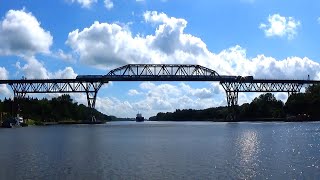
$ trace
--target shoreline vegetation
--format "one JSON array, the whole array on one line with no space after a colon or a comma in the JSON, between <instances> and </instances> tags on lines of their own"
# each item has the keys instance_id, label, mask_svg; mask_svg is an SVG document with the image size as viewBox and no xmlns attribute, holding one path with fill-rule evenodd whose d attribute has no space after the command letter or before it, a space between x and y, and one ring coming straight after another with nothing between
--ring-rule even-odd
<instances>
[{"instance_id":1,"label":"shoreline vegetation","mask_svg":"<svg viewBox=\"0 0 320 180\"><path fill-rule=\"evenodd\" d=\"M219 107L211 108L200 110L186 109L182 110L178 109L174 112L159 113L155 116L149 118L149 120L154 121L184 121L188 119L195 121L202 121L225 122L239 122L243 121L250 122L263 121L267 122L272 121L282 121L286 122L305 121L320 121L320 85L312 85L307 87L304 93L291 94L288 99L286 103L284 103L280 100L277 100L274 95L270 93L262 94L254 99L251 103L245 103L240 106L236 106L234 110L236 112L237 118L236 120L228 120L228 116L230 113L230 109L227 107Z\"/></svg>"},{"instance_id":2,"label":"shoreline vegetation","mask_svg":"<svg viewBox=\"0 0 320 180\"><path fill-rule=\"evenodd\" d=\"M94 109L89 108L82 104L79 104L71 99L70 95L65 94L58 97L53 98L49 100L45 98L42 99L32 98L14 99L14 101L10 99L4 99L2 102L0 99L0 122L3 122L9 119L18 115L23 118L25 123L29 125L39 125L62 124L76 124L83 123L81 124L89 123L93 115L95 117L98 123L103 123L109 121L114 117L106 115Z\"/></svg>"},{"instance_id":3,"label":"shoreline vegetation","mask_svg":"<svg viewBox=\"0 0 320 180\"><path fill-rule=\"evenodd\" d=\"M245 103L240 106L236 106L234 109L237 115L237 120L228 120L228 115L230 114L230 110L227 106L221 107L217 107L200 110L186 109L182 110L178 109L174 112L160 112L155 116L149 118L149 121L200 121L223 122L290 122L313 121L320 121L320 85L314 85L307 87L305 93L299 93L290 95L285 105L281 100L277 100L274 95L270 93L262 94L254 99L251 103ZM7 119L17 114L23 117L28 125L46 125L67 124L96 124L105 123L109 121L118 121L131 120L134 118L118 118L114 116L109 116L100 112L95 109L91 109L82 104L73 101L69 95L63 95L49 100L45 98L41 99L33 98L26 98L13 101L9 99L0 100L0 113L1 117L0 122L4 122ZM92 123L90 122L92 115L97 119L97 123Z\"/></svg>"}]
</instances>

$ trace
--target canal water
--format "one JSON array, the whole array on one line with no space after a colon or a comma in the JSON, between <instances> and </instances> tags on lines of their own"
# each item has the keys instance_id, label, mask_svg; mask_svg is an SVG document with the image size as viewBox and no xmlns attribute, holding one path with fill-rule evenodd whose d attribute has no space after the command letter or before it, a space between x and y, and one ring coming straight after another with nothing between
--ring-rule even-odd
<instances>
[{"instance_id":1,"label":"canal water","mask_svg":"<svg viewBox=\"0 0 320 180\"><path fill-rule=\"evenodd\" d=\"M320 123L244 123L179 122L113 122L102 125L62 125L42 127L37 126L24 128L6 129L0 129L0 179L147 179L273 179L320 179Z\"/></svg>"}]
</instances>

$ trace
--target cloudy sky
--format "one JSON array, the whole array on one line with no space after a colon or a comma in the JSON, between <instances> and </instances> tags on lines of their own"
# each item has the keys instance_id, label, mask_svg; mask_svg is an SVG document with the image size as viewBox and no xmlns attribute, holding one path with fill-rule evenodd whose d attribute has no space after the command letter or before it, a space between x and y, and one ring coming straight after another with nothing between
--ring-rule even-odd
<instances>
[{"instance_id":1,"label":"cloudy sky","mask_svg":"<svg viewBox=\"0 0 320 180\"><path fill-rule=\"evenodd\" d=\"M204 0L198 1L186 0L66 0L42 1L0 0L0 79L19 79L23 76L29 78L73 78L80 74L104 74L117 67L131 63L157 63L198 64L212 69L223 75L252 75L259 78L306 79L309 74L311 79L320 79L320 49L319 45L320 19L320 1L316 0L303 1L255 0ZM96 108L106 114L121 117L134 117L139 110L146 118L160 112L173 111L177 109L201 109L215 106L226 105L225 91L217 83L203 82L199 83L181 82L164 83L144 82L112 82L102 88L98 95ZM239 94L239 103L250 102L258 93ZM12 90L3 84L0 88L1 98L13 96ZM79 102L86 104L85 94L75 94L71 96ZM277 93L276 97L285 101L288 96L284 93Z\"/></svg>"}]
</instances>

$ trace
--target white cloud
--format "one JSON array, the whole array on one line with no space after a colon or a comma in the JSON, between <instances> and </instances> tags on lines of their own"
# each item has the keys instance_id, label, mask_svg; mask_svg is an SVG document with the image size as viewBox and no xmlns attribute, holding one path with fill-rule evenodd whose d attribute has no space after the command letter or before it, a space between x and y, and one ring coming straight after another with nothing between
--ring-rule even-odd
<instances>
[{"instance_id":1,"label":"white cloud","mask_svg":"<svg viewBox=\"0 0 320 180\"><path fill-rule=\"evenodd\" d=\"M58 78L62 78L66 79L75 78L77 75L72 68L73 67L66 67L65 69L56 71L57 72L51 72L47 70L43 62L41 62L34 57L33 56L31 57L24 57L24 59L26 63L25 64L21 66L21 63L19 62L16 63L16 67L22 76L26 77L28 79L41 79Z\"/></svg>"},{"instance_id":2,"label":"white cloud","mask_svg":"<svg viewBox=\"0 0 320 180\"><path fill-rule=\"evenodd\" d=\"M1 84L0 87L0 95L3 95L7 97L10 96L8 97L12 96L12 94L8 88L7 85L3 84ZM0 79L3 80L8 79L9 72L3 67L0 67Z\"/></svg>"},{"instance_id":3,"label":"white cloud","mask_svg":"<svg viewBox=\"0 0 320 180\"><path fill-rule=\"evenodd\" d=\"M187 21L183 19L172 18L174 17L169 18L166 14L162 13L152 12L147 11L144 15L146 22L156 23L160 23L156 31L154 36L149 36L151 43L151 47L164 53L169 55L179 51L195 55L199 55L204 54L206 49L206 45L202 41L201 39L193 36L189 34L184 34L184 30L187 25Z\"/></svg>"},{"instance_id":4,"label":"white cloud","mask_svg":"<svg viewBox=\"0 0 320 180\"><path fill-rule=\"evenodd\" d=\"M50 53L50 47L52 44L52 37L49 31L44 30L41 26L40 22L29 12L27 12L23 9L21 10L9 10L3 19L0 23L0 55L32 55L36 53Z\"/></svg>"},{"instance_id":5,"label":"white cloud","mask_svg":"<svg viewBox=\"0 0 320 180\"><path fill-rule=\"evenodd\" d=\"M320 25L320 17L319 18L318 16L317 21Z\"/></svg>"},{"instance_id":6,"label":"white cloud","mask_svg":"<svg viewBox=\"0 0 320 180\"><path fill-rule=\"evenodd\" d=\"M98 1L96 0L67 0L72 3L77 3L81 5L81 7L86 8L90 8L92 4L96 3Z\"/></svg>"},{"instance_id":7,"label":"white cloud","mask_svg":"<svg viewBox=\"0 0 320 180\"><path fill-rule=\"evenodd\" d=\"M131 96L139 95L142 93L134 89L130 89L128 92L128 95Z\"/></svg>"},{"instance_id":8,"label":"white cloud","mask_svg":"<svg viewBox=\"0 0 320 180\"><path fill-rule=\"evenodd\" d=\"M9 73L4 67L0 67L0 79L3 80L8 79L8 75Z\"/></svg>"},{"instance_id":9,"label":"white cloud","mask_svg":"<svg viewBox=\"0 0 320 180\"><path fill-rule=\"evenodd\" d=\"M51 78L64 79L72 79L76 78L77 74L74 71L72 67L66 67L66 68L62 70L58 70L57 72L52 73Z\"/></svg>"},{"instance_id":10,"label":"white cloud","mask_svg":"<svg viewBox=\"0 0 320 180\"><path fill-rule=\"evenodd\" d=\"M300 21L295 20L293 17L285 17L278 14L272 14L274 15L269 15L268 20L269 24L267 24L261 23L259 27L260 29L264 30L265 35L268 37L276 36L283 37L287 37L289 40L294 38L296 36L297 32L297 28L302 25L301 24Z\"/></svg>"},{"instance_id":11,"label":"white cloud","mask_svg":"<svg viewBox=\"0 0 320 180\"><path fill-rule=\"evenodd\" d=\"M28 57L30 58L25 58L25 59L27 63L19 69L23 70L22 71L25 77L29 79L47 79L49 78L49 74L44 66L44 64L40 62L34 57ZM18 69L20 66L19 64Z\"/></svg>"},{"instance_id":12,"label":"white cloud","mask_svg":"<svg viewBox=\"0 0 320 180\"><path fill-rule=\"evenodd\" d=\"M202 99L212 98L213 94L213 93L211 89L203 88L197 88L195 89L188 85L184 83L181 83L180 85L182 90L184 90L186 95L191 95L196 97Z\"/></svg>"},{"instance_id":13,"label":"white cloud","mask_svg":"<svg viewBox=\"0 0 320 180\"><path fill-rule=\"evenodd\" d=\"M112 9L114 5L112 1L110 0L104 0L105 9L106 7L108 10Z\"/></svg>"},{"instance_id":14,"label":"white cloud","mask_svg":"<svg viewBox=\"0 0 320 180\"><path fill-rule=\"evenodd\" d=\"M114 115L118 117L134 117L134 116L137 112L133 106L127 101L121 101L115 98L103 97L105 98L97 97L96 105L96 109L109 115ZM85 97L84 96L83 100L86 101Z\"/></svg>"},{"instance_id":15,"label":"white cloud","mask_svg":"<svg viewBox=\"0 0 320 180\"><path fill-rule=\"evenodd\" d=\"M288 97L288 93L282 92L278 92L280 93L275 93L275 96L277 100L282 100L280 101L286 102L286 101Z\"/></svg>"},{"instance_id":16,"label":"white cloud","mask_svg":"<svg viewBox=\"0 0 320 180\"><path fill-rule=\"evenodd\" d=\"M159 23L171 23L169 22L174 21L170 24L175 24L177 22L181 22L181 23L186 25L187 23L184 19L180 19L174 18L175 17L170 18L164 13L159 13L156 11L146 11L144 14L144 18L146 22Z\"/></svg>"},{"instance_id":17,"label":"white cloud","mask_svg":"<svg viewBox=\"0 0 320 180\"><path fill-rule=\"evenodd\" d=\"M65 43L70 46L79 57L82 62L97 67L110 69L124 64L131 63L197 63L207 58L210 53L207 49L205 44L201 39L188 34L184 34L183 30L186 26L186 21L182 19L169 18L162 13L159 14L155 12L150 14L150 16L146 17L146 21L159 22L165 22L165 24L160 24L154 35L150 35L143 37L139 35L133 36L127 26L123 27L117 24L102 23L96 22L89 27L82 30L77 29L69 33L68 39ZM155 16L162 16L160 18Z\"/></svg>"},{"instance_id":18,"label":"white cloud","mask_svg":"<svg viewBox=\"0 0 320 180\"><path fill-rule=\"evenodd\" d=\"M68 45L79 55L80 61L93 66L102 68L111 67L115 67L126 63L132 61L138 62L146 58L141 57L147 52L141 54L145 45L142 38L138 37L132 38L131 32L117 24L112 24L95 22L88 28L86 28L81 31L78 29L73 31L69 33L66 43ZM144 51L147 51L146 47Z\"/></svg>"},{"instance_id":19,"label":"white cloud","mask_svg":"<svg viewBox=\"0 0 320 180\"><path fill-rule=\"evenodd\" d=\"M134 101L121 101L115 97L111 98L109 97L97 98L97 109L98 109L107 114L111 114L120 117L133 117L138 111L142 112L145 117L149 117L155 115L160 111L165 112L170 111L174 111L177 109L190 109L188 108L199 109L207 108L209 107L222 105L224 102L224 96L220 97L213 93L209 94L208 92L212 92L214 90L207 88L194 88L189 85L184 83L180 83L176 85L164 83L166 84L159 84L159 85L149 82L144 82L140 84L139 89L130 89L129 92L134 95L139 94L140 98Z\"/></svg>"},{"instance_id":20,"label":"white cloud","mask_svg":"<svg viewBox=\"0 0 320 180\"><path fill-rule=\"evenodd\" d=\"M59 50L53 54L53 57L69 62L73 62L75 61L72 55L73 54L66 53L62 50L61 49L57 49Z\"/></svg>"},{"instance_id":21,"label":"white cloud","mask_svg":"<svg viewBox=\"0 0 320 180\"><path fill-rule=\"evenodd\" d=\"M256 78L304 79L307 79L308 73L311 79L320 79L320 64L306 57L290 57L283 59L277 59L262 54L252 57L247 57L247 50L238 45L223 50L219 52L210 52L207 48L205 43L201 39L190 34L186 34L184 30L187 26L187 20L167 16L165 13L151 12L147 11L144 15L144 19L146 23L150 23L155 26L155 30L153 34L149 34L145 36L137 35L133 35L127 26L123 26L113 23L106 23L94 22L91 26L81 30L77 29L69 33L68 38L66 42L79 57L82 62L99 68L110 69L131 63L156 63L179 64L199 64L217 71L220 75L252 75ZM226 99L224 90L217 83L213 83L209 88L194 88L188 85L181 83L177 85L167 84L156 85L150 82L142 82L136 91L140 93L142 99L136 102L125 102L112 98L102 98L101 101L112 104L116 107L129 108L119 111L108 108L102 102L100 107L106 114L112 114L123 117L126 116L132 116L138 111L142 109L146 111L146 116L153 115L159 111L172 111L177 108L191 108L200 109L215 106L226 105ZM290 18L285 18L285 34L282 36L293 37L295 29L292 23L300 24L301 23ZM239 104L246 102L250 102L257 94L255 93L247 94L239 93ZM282 100L286 98L282 95L278 95ZM270 32L281 32L277 30L270 30ZM137 92L130 90L131 95ZM277 29L277 25L269 27Z\"/></svg>"}]
</instances>

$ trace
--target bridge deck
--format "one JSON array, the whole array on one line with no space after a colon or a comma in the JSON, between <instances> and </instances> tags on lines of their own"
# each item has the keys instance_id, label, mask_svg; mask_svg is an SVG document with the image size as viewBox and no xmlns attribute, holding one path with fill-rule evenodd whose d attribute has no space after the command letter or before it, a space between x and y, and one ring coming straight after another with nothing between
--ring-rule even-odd
<instances>
[{"instance_id":1,"label":"bridge deck","mask_svg":"<svg viewBox=\"0 0 320 180\"><path fill-rule=\"evenodd\" d=\"M220 75L214 70L198 65L177 65L173 64L169 65L163 64L130 64L111 70L107 75L79 75L74 79L27 79L5 80L0 80L0 84L8 84L12 89L16 98L23 97L28 93L86 93L87 97L88 107L94 108L96 100L97 94L102 85L111 81L196 81L219 82L223 87L226 93L227 101L229 107L236 107L238 100L238 92L286 92L290 94L300 92L303 86L307 84L320 84L320 80L304 80L282 79L256 79L252 76L244 76L246 77L236 76Z\"/></svg>"},{"instance_id":2,"label":"bridge deck","mask_svg":"<svg viewBox=\"0 0 320 180\"><path fill-rule=\"evenodd\" d=\"M96 82L107 83L110 81L198 81L219 82L224 83L228 82L249 83L286 83L309 84L320 84L320 80L303 80L281 79L262 79L244 80L240 80L236 78L238 76L222 76L218 77L206 76L189 76L167 75L151 75L153 76L147 75L144 76L140 75L124 75L114 76L92 75L85 75L85 77L78 78L74 79L26 79L4 80L0 80L0 84L4 84L27 83L68 83L91 82Z\"/></svg>"}]
</instances>

